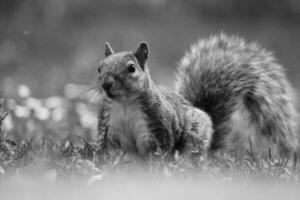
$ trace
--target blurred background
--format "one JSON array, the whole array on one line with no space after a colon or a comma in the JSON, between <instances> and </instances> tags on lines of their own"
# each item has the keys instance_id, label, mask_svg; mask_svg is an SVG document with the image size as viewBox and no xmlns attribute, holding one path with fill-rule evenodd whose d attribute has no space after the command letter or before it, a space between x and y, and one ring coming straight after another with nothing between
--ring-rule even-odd
<instances>
[{"instance_id":1,"label":"blurred background","mask_svg":"<svg viewBox=\"0 0 300 200\"><path fill-rule=\"evenodd\" d=\"M268 49L274 51L280 63L286 67L288 76L295 87L300 88L300 44L299 40L300 30L300 0L164 0L117 0L113 1L81 0L0 0L0 96L15 97L19 84L24 84L30 88L31 95L42 98L54 95L65 95L67 83L83 85L89 87L95 85L97 74L97 63L104 57L103 47L105 41L109 41L115 51L135 49L140 41L145 40L150 44L150 51L151 55L149 61L153 78L157 82L171 86L174 76L175 66L189 46L198 39L223 31L229 34L235 34L244 37L249 41L256 41Z\"/></svg>"},{"instance_id":2,"label":"blurred background","mask_svg":"<svg viewBox=\"0 0 300 200\"><path fill-rule=\"evenodd\" d=\"M104 42L109 41L115 51L134 50L141 41L147 41L150 45L150 53L149 64L152 77L156 82L172 87L176 65L190 45L197 40L222 31L229 34L239 35L249 41L256 41L266 48L273 51L281 64L287 69L288 77L299 92L300 86L300 44L299 40L300 30L300 0L154 0L116 0L112 1L84 0L0 0L0 98L6 98L5 110L11 111L4 123L4 134L18 142L27 141L43 141L44 136L51 137L54 141L74 135L79 135L89 140L97 140L97 111L89 101L89 89L96 85L98 62L104 58Z\"/></svg>"}]
</instances>

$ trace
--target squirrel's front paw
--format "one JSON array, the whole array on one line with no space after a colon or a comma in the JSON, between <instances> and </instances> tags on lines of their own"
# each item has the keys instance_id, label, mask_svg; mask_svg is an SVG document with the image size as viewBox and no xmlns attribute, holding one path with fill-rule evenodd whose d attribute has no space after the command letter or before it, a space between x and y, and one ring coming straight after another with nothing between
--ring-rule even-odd
<instances>
[{"instance_id":1,"label":"squirrel's front paw","mask_svg":"<svg viewBox=\"0 0 300 200\"><path fill-rule=\"evenodd\" d=\"M186 148L185 148L188 153L192 155L201 155L206 156L209 146L211 142L213 132L212 123L210 117L204 112L196 108L192 108L188 110L186 114L187 118L186 141Z\"/></svg>"}]
</instances>

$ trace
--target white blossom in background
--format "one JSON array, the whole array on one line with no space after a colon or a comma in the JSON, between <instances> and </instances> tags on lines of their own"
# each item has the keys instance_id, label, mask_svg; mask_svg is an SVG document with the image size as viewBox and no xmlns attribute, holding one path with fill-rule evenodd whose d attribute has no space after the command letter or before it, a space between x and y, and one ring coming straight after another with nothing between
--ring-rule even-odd
<instances>
[{"instance_id":1,"label":"white blossom in background","mask_svg":"<svg viewBox=\"0 0 300 200\"><path fill-rule=\"evenodd\" d=\"M47 107L51 109L53 109L59 107L63 107L64 103L64 100L60 97L56 96L52 96L52 97L47 98L45 101L46 108Z\"/></svg>"},{"instance_id":2,"label":"white blossom in background","mask_svg":"<svg viewBox=\"0 0 300 200\"><path fill-rule=\"evenodd\" d=\"M48 108L44 107L40 107L40 108L35 110L35 114L37 118L41 120L45 120L49 119L50 115L50 112Z\"/></svg>"},{"instance_id":3,"label":"white blossom in background","mask_svg":"<svg viewBox=\"0 0 300 200\"><path fill-rule=\"evenodd\" d=\"M80 103L76 103L76 110L79 114L81 123L85 128L96 127L97 123L97 115L96 113L91 111L91 110L86 104L79 102Z\"/></svg>"},{"instance_id":4,"label":"white blossom in background","mask_svg":"<svg viewBox=\"0 0 300 200\"><path fill-rule=\"evenodd\" d=\"M42 107L42 103L41 100L38 99L33 97L30 97L25 100L25 104L28 108L32 109L37 110L41 107Z\"/></svg>"},{"instance_id":5,"label":"white blossom in background","mask_svg":"<svg viewBox=\"0 0 300 200\"><path fill-rule=\"evenodd\" d=\"M52 120L57 121L57 122L63 120L63 119L65 115L65 111L62 107L58 107L54 109L53 109L51 113L51 116Z\"/></svg>"},{"instance_id":6,"label":"white blossom in background","mask_svg":"<svg viewBox=\"0 0 300 200\"><path fill-rule=\"evenodd\" d=\"M30 109L27 107L19 105L16 105L14 111L14 112L17 117L24 118L28 118L30 115Z\"/></svg>"},{"instance_id":7,"label":"white blossom in background","mask_svg":"<svg viewBox=\"0 0 300 200\"><path fill-rule=\"evenodd\" d=\"M31 92L28 86L23 84L21 85L19 85L18 89L18 93L20 97L25 98L29 97L31 94Z\"/></svg>"}]
</instances>

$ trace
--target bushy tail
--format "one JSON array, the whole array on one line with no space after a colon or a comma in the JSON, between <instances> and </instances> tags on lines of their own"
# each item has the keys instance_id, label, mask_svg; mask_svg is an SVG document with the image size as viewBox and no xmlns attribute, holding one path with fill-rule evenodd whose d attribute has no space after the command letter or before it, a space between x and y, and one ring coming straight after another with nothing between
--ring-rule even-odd
<instances>
[{"instance_id":1,"label":"bushy tail","mask_svg":"<svg viewBox=\"0 0 300 200\"><path fill-rule=\"evenodd\" d=\"M265 50L255 43L247 43L243 39L236 37L229 37L223 34L204 40L200 40L192 46L189 52L184 56L179 64L176 83L176 90L195 106L207 112L212 118L214 129L214 135L210 150L216 150L222 148L232 149L249 148L250 142L258 152L271 149L282 154L293 152L298 148L299 137L297 131L298 114L295 107L294 90L290 85L281 66L276 61L271 52Z\"/></svg>"}]
</instances>

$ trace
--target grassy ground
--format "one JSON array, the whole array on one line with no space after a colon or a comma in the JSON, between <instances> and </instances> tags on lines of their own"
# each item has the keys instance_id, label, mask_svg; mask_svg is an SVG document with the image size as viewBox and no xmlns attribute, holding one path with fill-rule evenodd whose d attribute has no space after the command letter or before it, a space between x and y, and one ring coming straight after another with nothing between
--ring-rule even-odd
<instances>
[{"instance_id":1,"label":"grassy ground","mask_svg":"<svg viewBox=\"0 0 300 200\"><path fill-rule=\"evenodd\" d=\"M257 199L267 198L280 199L284 197L292 199L300 194L296 189L299 184L300 169L295 159L284 161L275 158L270 154L268 158L260 158L252 152L248 152L243 158L238 159L231 154L221 159L207 160L200 160L196 166L192 166L179 157L171 163L166 163L162 158L152 162L145 168L139 166L123 157L116 155L105 161L101 153L101 147L97 143L95 107L79 94L72 93L72 87L83 87L77 85L69 86L65 97L51 97L44 99L37 99L30 96L30 89L24 85L18 87L19 97L14 100L10 99L1 102L0 115L1 130L0 135L0 187L1 199L38 199L42 198L51 199L61 199L69 198L76 199L100 196L104 198L117 199L124 197L128 199L142 198L146 199L155 198L169 198L178 199L182 197L199 197L217 199L221 194L223 199L238 199L240 194L247 199L254 195ZM278 192L279 188L283 189L284 193Z\"/></svg>"}]
</instances>

